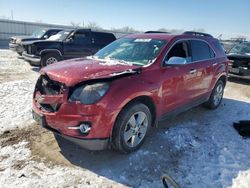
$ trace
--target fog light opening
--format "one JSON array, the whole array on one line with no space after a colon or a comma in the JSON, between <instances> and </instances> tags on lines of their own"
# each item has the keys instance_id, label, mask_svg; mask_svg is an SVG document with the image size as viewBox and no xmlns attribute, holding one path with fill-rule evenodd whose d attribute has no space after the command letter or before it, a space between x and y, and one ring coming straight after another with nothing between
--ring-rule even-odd
<instances>
[{"instance_id":1,"label":"fog light opening","mask_svg":"<svg viewBox=\"0 0 250 188\"><path fill-rule=\"evenodd\" d=\"M91 125L88 123L82 123L81 125L80 123L79 130L80 132L84 134L88 134L89 133L91 129Z\"/></svg>"}]
</instances>

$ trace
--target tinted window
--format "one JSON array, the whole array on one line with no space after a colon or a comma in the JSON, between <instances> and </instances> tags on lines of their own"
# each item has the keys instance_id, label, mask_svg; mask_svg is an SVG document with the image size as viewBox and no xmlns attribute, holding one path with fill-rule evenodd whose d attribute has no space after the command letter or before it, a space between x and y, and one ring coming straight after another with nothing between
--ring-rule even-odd
<instances>
[{"instance_id":1,"label":"tinted window","mask_svg":"<svg viewBox=\"0 0 250 188\"><path fill-rule=\"evenodd\" d=\"M46 34L44 34L48 36L47 37L53 36L54 35L58 33L60 31L58 30L48 30Z\"/></svg>"},{"instance_id":2,"label":"tinted window","mask_svg":"<svg viewBox=\"0 0 250 188\"><path fill-rule=\"evenodd\" d=\"M90 33L88 32L81 31L77 31L74 35L74 43L78 44L82 44L84 45L89 43L90 41Z\"/></svg>"},{"instance_id":3,"label":"tinted window","mask_svg":"<svg viewBox=\"0 0 250 188\"><path fill-rule=\"evenodd\" d=\"M225 54L225 50L226 51L222 44L217 40L214 42L213 43L215 47L220 53Z\"/></svg>"},{"instance_id":4,"label":"tinted window","mask_svg":"<svg viewBox=\"0 0 250 188\"><path fill-rule=\"evenodd\" d=\"M179 42L173 46L169 52L168 53L166 57L167 62L171 57L180 57L185 58L187 62L190 62L191 61L191 57L189 47L189 43L184 41L183 42Z\"/></svg>"},{"instance_id":5,"label":"tinted window","mask_svg":"<svg viewBox=\"0 0 250 188\"><path fill-rule=\"evenodd\" d=\"M213 57L215 57L215 55L213 51L206 42L201 41L197 40L192 40L190 41L192 53L192 61L197 61L209 59Z\"/></svg>"},{"instance_id":6,"label":"tinted window","mask_svg":"<svg viewBox=\"0 0 250 188\"><path fill-rule=\"evenodd\" d=\"M229 52L230 53L234 53L245 54L249 54L250 52L250 42L245 42L238 44L233 47Z\"/></svg>"},{"instance_id":7,"label":"tinted window","mask_svg":"<svg viewBox=\"0 0 250 188\"><path fill-rule=\"evenodd\" d=\"M115 40L116 40L115 36L114 35L109 33L105 33L93 32L92 35L94 42L96 45L105 46L110 43L114 41Z\"/></svg>"},{"instance_id":8,"label":"tinted window","mask_svg":"<svg viewBox=\"0 0 250 188\"><path fill-rule=\"evenodd\" d=\"M154 62L160 52L167 42L168 41L158 39L146 38L148 39L138 38L122 38L113 42L96 53L94 57L99 59L103 59L109 61L114 60L122 63L140 65L138 66L143 66Z\"/></svg>"}]
</instances>

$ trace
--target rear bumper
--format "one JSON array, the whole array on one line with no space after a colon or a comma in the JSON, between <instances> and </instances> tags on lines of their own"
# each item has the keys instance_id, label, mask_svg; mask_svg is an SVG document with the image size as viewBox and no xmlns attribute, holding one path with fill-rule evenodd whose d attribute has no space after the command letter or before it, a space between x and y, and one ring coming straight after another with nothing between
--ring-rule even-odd
<instances>
[{"instance_id":1,"label":"rear bumper","mask_svg":"<svg viewBox=\"0 0 250 188\"><path fill-rule=\"evenodd\" d=\"M10 43L9 43L9 49L16 52L21 53L25 50L23 48L20 44Z\"/></svg>"},{"instance_id":2,"label":"rear bumper","mask_svg":"<svg viewBox=\"0 0 250 188\"><path fill-rule=\"evenodd\" d=\"M28 53L24 51L22 55L25 60L30 62L35 65L40 65L41 59L41 57L29 54L26 54Z\"/></svg>"}]
</instances>

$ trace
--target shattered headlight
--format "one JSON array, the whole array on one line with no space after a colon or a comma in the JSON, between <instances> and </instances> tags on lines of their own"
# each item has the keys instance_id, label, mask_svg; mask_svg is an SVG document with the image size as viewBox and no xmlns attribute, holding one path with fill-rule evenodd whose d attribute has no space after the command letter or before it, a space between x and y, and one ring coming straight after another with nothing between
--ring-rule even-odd
<instances>
[{"instance_id":1,"label":"shattered headlight","mask_svg":"<svg viewBox=\"0 0 250 188\"><path fill-rule=\"evenodd\" d=\"M79 101L83 104L89 105L98 102L107 92L109 88L109 83L105 82L99 82L101 83L88 84L80 86L73 90L73 91L69 99L71 101Z\"/></svg>"}]
</instances>

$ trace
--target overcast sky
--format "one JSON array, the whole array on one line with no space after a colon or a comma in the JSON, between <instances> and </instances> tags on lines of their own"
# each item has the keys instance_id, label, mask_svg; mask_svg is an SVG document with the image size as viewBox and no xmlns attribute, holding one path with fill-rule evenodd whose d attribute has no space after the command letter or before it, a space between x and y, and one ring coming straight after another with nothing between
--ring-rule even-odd
<instances>
[{"instance_id":1,"label":"overcast sky","mask_svg":"<svg viewBox=\"0 0 250 188\"><path fill-rule=\"evenodd\" d=\"M15 20L33 21L41 21L45 23L52 23L69 25L71 21L82 24L83 22L86 24L93 21L105 29L116 28L120 28L125 26L129 26L135 29L144 31L149 30L155 30L160 28L173 29L178 29L191 30L195 28L203 28L205 31L217 36L222 33L224 37L232 37L240 35L245 35L250 37L250 26L249 22L250 14L250 0L241 0L239 1L227 0L159 0L155 1L151 0L124 0L122 1L114 0L32 0L0 0L0 18L7 17L11 18L11 9L13 12L13 16Z\"/></svg>"}]
</instances>

